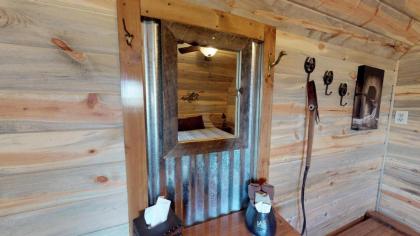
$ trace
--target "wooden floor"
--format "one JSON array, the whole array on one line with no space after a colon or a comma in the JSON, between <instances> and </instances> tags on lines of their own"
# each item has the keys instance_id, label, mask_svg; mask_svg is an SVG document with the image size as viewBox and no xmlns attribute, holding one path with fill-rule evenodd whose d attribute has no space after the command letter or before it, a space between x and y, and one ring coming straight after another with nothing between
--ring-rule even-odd
<instances>
[{"instance_id":1,"label":"wooden floor","mask_svg":"<svg viewBox=\"0 0 420 236\"><path fill-rule=\"evenodd\" d=\"M360 236L367 235L372 236L370 235L387 236L402 236L405 234L402 234L397 231L389 226L377 221L377 220L371 218L361 222L354 226L348 229L341 233L337 234L339 236L353 236L355 235Z\"/></svg>"},{"instance_id":2,"label":"wooden floor","mask_svg":"<svg viewBox=\"0 0 420 236\"><path fill-rule=\"evenodd\" d=\"M407 226L402 224L379 213L375 212L369 212L365 216L354 222L340 229L333 233L329 234L329 236L365 236L419 236L420 234L416 232L412 229Z\"/></svg>"}]
</instances>

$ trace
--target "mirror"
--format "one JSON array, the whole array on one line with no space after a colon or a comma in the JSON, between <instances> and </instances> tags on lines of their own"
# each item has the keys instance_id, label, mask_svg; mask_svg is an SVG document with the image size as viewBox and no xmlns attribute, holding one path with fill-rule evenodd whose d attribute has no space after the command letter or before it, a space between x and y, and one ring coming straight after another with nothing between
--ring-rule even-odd
<instances>
[{"instance_id":1,"label":"mirror","mask_svg":"<svg viewBox=\"0 0 420 236\"><path fill-rule=\"evenodd\" d=\"M178 142L192 142L234 138L238 136L239 118L239 97L238 93L240 86L240 76L238 73L240 70L240 57L239 52L219 49L208 47L202 47L185 43L177 43L177 81L178 125Z\"/></svg>"}]
</instances>

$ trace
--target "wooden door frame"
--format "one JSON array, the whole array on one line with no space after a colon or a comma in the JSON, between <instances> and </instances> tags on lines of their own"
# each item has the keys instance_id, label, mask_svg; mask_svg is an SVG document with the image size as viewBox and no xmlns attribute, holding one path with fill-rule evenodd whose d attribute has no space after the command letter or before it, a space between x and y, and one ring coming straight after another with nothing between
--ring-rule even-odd
<instances>
[{"instance_id":1,"label":"wooden door frame","mask_svg":"<svg viewBox=\"0 0 420 236\"><path fill-rule=\"evenodd\" d=\"M269 69L271 62L274 61L276 34L275 28L252 20L220 11L195 5L179 0L117 0L117 12L120 62L121 92L124 126L125 152L127 179L128 205L130 232L132 232L132 220L138 216L140 211L148 206L148 187L146 141L146 119L144 81L143 38L140 16L150 17L203 27L223 32L236 34L259 40L264 41L263 62L264 77L262 82L261 119L258 173L258 178L268 178L268 171L270 154L271 134L273 78L273 70Z\"/></svg>"}]
</instances>

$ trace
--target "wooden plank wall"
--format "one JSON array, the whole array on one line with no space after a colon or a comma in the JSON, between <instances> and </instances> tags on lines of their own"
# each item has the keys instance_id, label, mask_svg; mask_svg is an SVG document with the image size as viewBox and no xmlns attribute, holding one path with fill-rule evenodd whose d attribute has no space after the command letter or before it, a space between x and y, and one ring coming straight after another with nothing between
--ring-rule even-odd
<instances>
[{"instance_id":1,"label":"wooden plank wall","mask_svg":"<svg viewBox=\"0 0 420 236\"><path fill-rule=\"evenodd\" d=\"M44 0L0 0L0 186L0 234L6 236L29 235L128 235L127 216L126 181L122 121L116 13L116 0L97 1ZM51 38L58 38L65 41L76 51L84 53L87 59L82 63L76 62L51 43Z\"/></svg>"},{"instance_id":2,"label":"wooden plank wall","mask_svg":"<svg viewBox=\"0 0 420 236\"><path fill-rule=\"evenodd\" d=\"M396 62L364 53L277 31L276 51L286 50L287 54L275 69L275 76L273 98L271 153L269 172L269 182L275 185L275 204L280 213L284 217L297 229L301 229L301 214L299 209L300 189L299 185L304 145L304 113L306 76L303 66L306 56L312 56L316 58L316 68L311 77L316 83L318 95L321 122L316 127L313 150L312 164L309 174L306 189L306 205L308 220L308 235L323 235L363 215L366 211L375 209L381 165L385 148L385 140L392 89L394 83ZM379 129L370 131L350 131L355 82L358 66L365 64L385 69L385 75L381 107ZM330 96L325 96L322 76L326 70L334 70L334 81L330 88L334 93ZM343 100L349 104L344 107L339 106L338 86L342 82L347 82L349 87L349 94Z\"/></svg>"},{"instance_id":3,"label":"wooden plank wall","mask_svg":"<svg viewBox=\"0 0 420 236\"><path fill-rule=\"evenodd\" d=\"M206 61L202 53L198 51L184 54L178 53L178 109L179 117L186 117L202 115L205 123L206 127L210 127L215 126L220 127L222 123L222 113L225 113L229 121L233 122L235 113L236 89L236 75L237 53L223 50L219 50L211 59L211 61ZM192 92L200 93L199 100L190 102L180 99Z\"/></svg>"},{"instance_id":4,"label":"wooden plank wall","mask_svg":"<svg viewBox=\"0 0 420 236\"><path fill-rule=\"evenodd\" d=\"M399 63L399 69L397 85L395 90L395 94L392 119L395 119L395 113L397 110L408 111L409 115L408 124L404 125L395 124L393 120L391 122L387 152L385 162L378 207L381 212L403 223L407 224L416 230L420 232L420 160L419 156L420 150L420 134L419 136L420 127L420 50L417 49L404 56Z\"/></svg>"}]
</instances>

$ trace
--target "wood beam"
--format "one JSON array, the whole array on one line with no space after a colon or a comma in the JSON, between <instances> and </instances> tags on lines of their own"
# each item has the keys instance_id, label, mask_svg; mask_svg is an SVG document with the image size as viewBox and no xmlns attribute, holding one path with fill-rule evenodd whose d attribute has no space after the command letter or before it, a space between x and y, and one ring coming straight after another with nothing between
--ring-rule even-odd
<instances>
[{"instance_id":1,"label":"wood beam","mask_svg":"<svg viewBox=\"0 0 420 236\"><path fill-rule=\"evenodd\" d=\"M269 166L270 154L271 140L272 106L274 79L274 69L270 69L270 65L275 59L276 28L270 26L266 26L264 32L264 44L263 59L264 77L262 83L262 90L261 113L260 145L259 151L258 170L257 174L258 178L263 178L268 179Z\"/></svg>"},{"instance_id":2,"label":"wood beam","mask_svg":"<svg viewBox=\"0 0 420 236\"><path fill-rule=\"evenodd\" d=\"M212 29L218 31L232 33L263 41L264 37L264 25L253 20L230 14L224 12L219 10L216 10L179 0L141 0L141 15L144 16L172 21Z\"/></svg>"},{"instance_id":3,"label":"wood beam","mask_svg":"<svg viewBox=\"0 0 420 236\"><path fill-rule=\"evenodd\" d=\"M130 232L132 232L132 220L138 216L138 212L148 206L147 166L147 159L145 145L146 142L144 88L143 39L140 18L140 0L117 0L117 6L120 60L121 88L121 94L123 110L125 149L126 170L127 176L128 206L129 216ZM127 33L125 29L132 35L131 43L127 43Z\"/></svg>"}]
</instances>

